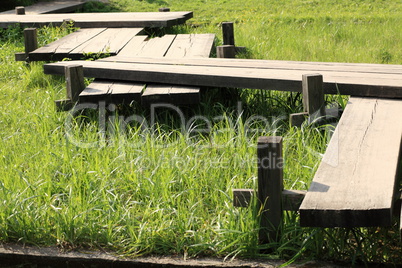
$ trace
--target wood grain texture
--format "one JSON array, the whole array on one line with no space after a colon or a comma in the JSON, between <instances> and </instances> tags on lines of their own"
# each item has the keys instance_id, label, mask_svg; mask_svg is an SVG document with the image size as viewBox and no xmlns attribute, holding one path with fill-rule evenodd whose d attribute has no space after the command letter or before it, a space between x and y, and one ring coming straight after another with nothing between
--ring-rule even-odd
<instances>
[{"instance_id":1,"label":"wood grain texture","mask_svg":"<svg viewBox=\"0 0 402 268\"><path fill-rule=\"evenodd\" d=\"M178 105L185 105L196 104L200 102L200 89L197 87L182 86L168 85L160 85L152 84L147 86L141 98L144 105L148 105L152 103L168 103Z\"/></svg>"},{"instance_id":2,"label":"wood grain texture","mask_svg":"<svg viewBox=\"0 0 402 268\"><path fill-rule=\"evenodd\" d=\"M83 103L84 102L95 103L101 101L105 101L109 103L125 103L129 104L132 100L133 101L139 102L141 99L141 95L144 85L140 83L129 83L121 82L110 80L95 80L83 90L79 96L79 102Z\"/></svg>"},{"instance_id":3,"label":"wood grain texture","mask_svg":"<svg viewBox=\"0 0 402 268\"><path fill-rule=\"evenodd\" d=\"M0 15L0 28L5 28L17 24L24 27L61 26L66 19L74 21L74 26L82 28L98 28L105 27L109 28L132 27L168 27L181 24L193 16L192 12L185 11L181 12L140 12L108 13L79 13L27 15Z\"/></svg>"},{"instance_id":4,"label":"wood grain texture","mask_svg":"<svg viewBox=\"0 0 402 268\"><path fill-rule=\"evenodd\" d=\"M215 36L214 34L178 34L165 56L167 58L208 58L211 52L212 47L214 42Z\"/></svg>"},{"instance_id":5,"label":"wood grain texture","mask_svg":"<svg viewBox=\"0 0 402 268\"><path fill-rule=\"evenodd\" d=\"M301 226L328 227L353 227L376 226L389 226L393 223L391 218L395 194L395 184L397 180L397 170L401 152L402 122L401 118L402 110L402 100L397 100L351 97L311 184L310 188L300 208Z\"/></svg>"},{"instance_id":6,"label":"wood grain texture","mask_svg":"<svg viewBox=\"0 0 402 268\"><path fill-rule=\"evenodd\" d=\"M47 2L41 1L32 5L28 6L25 7L25 14L44 14L55 13L72 12L79 9L83 6L84 2L80 1L76 1L71 0L67 1L55 1ZM9 14L7 15L15 14L15 10L8 10L10 11L0 12L0 15L4 15Z\"/></svg>"},{"instance_id":7,"label":"wood grain texture","mask_svg":"<svg viewBox=\"0 0 402 268\"><path fill-rule=\"evenodd\" d=\"M169 59L165 58L157 59L136 58L124 59L117 57L113 57L94 62L79 62L85 66L85 76L90 77L131 81L153 82L182 85L241 88L269 89L300 92L302 87L302 75L311 72L310 68L288 69L283 67L275 68L275 63L263 60L241 60L246 66L238 66L239 60L223 59ZM375 65L376 72L357 72L321 70L318 63L313 70L323 75L324 82L323 86L325 94L337 94L338 90L341 94L348 95L396 98L402 98L402 66ZM49 74L58 74L63 66L70 63L61 62L45 65L45 72ZM369 65L362 65L363 70L370 69ZM357 65L352 67L356 69Z\"/></svg>"},{"instance_id":8,"label":"wood grain texture","mask_svg":"<svg viewBox=\"0 0 402 268\"><path fill-rule=\"evenodd\" d=\"M107 29L105 28L92 28L90 29L80 29L51 43L37 49L30 53L29 56L31 60L39 61L62 60L64 58L68 58L71 51L77 47L81 45L85 44L90 40L101 33Z\"/></svg>"}]
</instances>

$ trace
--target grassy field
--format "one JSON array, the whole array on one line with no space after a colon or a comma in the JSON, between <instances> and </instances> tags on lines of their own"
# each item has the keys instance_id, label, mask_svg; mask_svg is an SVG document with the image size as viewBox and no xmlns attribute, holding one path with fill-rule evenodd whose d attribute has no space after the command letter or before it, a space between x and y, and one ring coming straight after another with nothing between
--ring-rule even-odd
<instances>
[{"instance_id":1,"label":"grassy field","mask_svg":"<svg viewBox=\"0 0 402 268\"><path fill-rule=\"evenodd\" d=\"M285 188L306 190L325 150L334 125L305 125L299 129L289 127L288 114L302 111L300 94L245 89L240 91L209 89L198 107L180 107L179 112L161 108L156 114L135 104L125 107L104 106L103 115L91 110L73 118L69 113L56 113L53 100L65 98L64 79L43 74L42 63L26 64L14 61L14 53L23 51L22 30L14 28L0 31L0 125L0 241L40 245L56 245L63 249L88 248L102 248L132 257L151 254L178 255L187 257L206 256L254 258L258 257L291 260L298 258L359 262L402 263L397 223L391 228L324 229L299 227L297 213L286 213L280 242L263 245L257 245L258 224L255 219L259 211L232 207L232 188L256 188L256 143L259 135L280 135L284 136ZM272 1L254 0L196 0L192 1L178 0L162 1L110 0L109 7L94 2L86 5L86 11L155 11L162 6L168 6L173 11L194 10L194 18L184 26L166 30L166 32L217 33L217 45L222 40L220 25L222 21L234 21L236 44L248 47L243 57L268 59L402 64L402 4L389 0L358 1L338 0L307 1L301 0ZM70 29L39 29L39 43L44 44L67 34ZM344 107L347 97L326 96L328 107ZM268 249L269 254L261 254L261 249Z\"/></svg>"}]
</instances>

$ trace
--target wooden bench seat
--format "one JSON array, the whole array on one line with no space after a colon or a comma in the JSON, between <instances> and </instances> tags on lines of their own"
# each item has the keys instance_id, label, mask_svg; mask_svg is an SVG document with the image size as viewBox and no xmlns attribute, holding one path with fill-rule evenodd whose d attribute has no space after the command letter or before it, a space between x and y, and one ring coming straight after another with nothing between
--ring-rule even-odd
<instances>
[{"instance_id":1,"label":"wooden bench seat","mask_svg":"<svg viewBox=\"0 0 402 268\"><path fill-rule=\"evenodd\" d=\"M310 187L300 208L300 220L301 226L319 227L349 227L388 226L392 225L392 213L395 199L401 197L394 192L399 190L398 169L401 165L402 131L402 100L351 97L327 149Z\"/></svg>"}]
</instances>

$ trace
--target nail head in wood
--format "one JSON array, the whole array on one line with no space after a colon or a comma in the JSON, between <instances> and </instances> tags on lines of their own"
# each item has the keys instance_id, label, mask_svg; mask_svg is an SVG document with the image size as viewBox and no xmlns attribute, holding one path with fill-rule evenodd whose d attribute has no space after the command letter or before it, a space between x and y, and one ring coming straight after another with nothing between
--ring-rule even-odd
<instances>
[{"instance_id":1,"label":"nail head in wood","mask_svg":"<svg viewBox=\"0 0 402 268\"><path fill-rule=\"evenodd\" d=\"M234 26L233 22L223 22L222 25L223 41L223 45L231 45L235 46L234 33Z\"/></svg>"},{"instance_id":2,"label":"nail head in wood","mask_svg":"<svg viewBox=\"0 0 402 268\"><path fill-rule=\"evenodd\" d=\"M221 46L217 46L216 49L217 54L217 58L235 58L235 54L236 54L235 50L235 46L233 45L223 45Z\"/></svg>"},{"instance_id":3,"label":"nail head in wood","mask_svg":"<svg viewBox=\"0 0 402 268\"><path fill-rule=\"evenodd\" d=\"M25 7L23 6L18 6L16 7L15 8L15 14L18 15L23 15L27 14L25 12Z\"/></svg>"},{"instance_id":4,"label":"nail head in wood","mask_svg":"<svg viewBox=\"0 0 402 268\"><path fill-rule=\"evenodd\" d=\"M306 74L302 76L303 100L304 111L308 113L312 120L318 117L325 116L325 99L323 87L323 76L319 74Z\"/></svg>"},{"instance_id":5,"label":"nail head in wood","mask_svg":"<svg viewBox=\"0 0 402 268\"><path fill-rule=\"evenodd\" d=\"M269 137L260 137L258 140L257 154L258 160L258 197L261 215L260 222L260 226L259 239L261 243L266 243L274 241L277 241L279 228L282 221L282 201L283 179L283 168L282 145L282 137L278 136L273 136Z\"/></svg>"},{"instance_id":6,"label":"nail head in wood","mask_svg":"<svg viewBox=\"0 0 402 268\"><path fill-rule=\"evenodd\" d=\"M74 102L78 102L79 95L85 88L84 76L83 71L83 66L81 65L73 64L75 65L71 65L65 66L66 89L67 93L67 98Z\"/></svg>"},{"instance_id":7,"label":"nail head in wood","mask_svg":"<svg viewBox=\"0 0 402 268\"><path fill-rule=\"evenodd\" d=\"M170 8L164 7L160 8L159 7L159 12L170 12Z\"/></svg>"}]
</instances>

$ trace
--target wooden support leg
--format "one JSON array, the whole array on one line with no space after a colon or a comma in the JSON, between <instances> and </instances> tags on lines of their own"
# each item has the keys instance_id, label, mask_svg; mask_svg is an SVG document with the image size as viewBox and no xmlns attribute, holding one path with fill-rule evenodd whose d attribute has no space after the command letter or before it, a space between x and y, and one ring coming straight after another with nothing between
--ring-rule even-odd
<instances>
[{"instance_id":1,"label":"wooden support leg","mask_svg":"<svg viewBox=\"0 0 402 268\"><path fill-rule=\"evenodd\" d=\"M67 97L73 102L77 102L79 97L79 95L85 88L84 78L83 71L83 66L81 65L76 65L78 64L74 65L65 66L65 73L66 83Z\"/></svg>"},{"instance_id":2,"label":"wooden support leg","mask_svg":"<svg viewBox=\"0 0 402 268\"><path fill-rule=\"evenodd\" d=\"M217 46L216 50L217 52L217 58L235 58L236 50L234 45L225 45L221 46Z\"/></svg>"},{"instance_id":3,"label":"wooden support leg","mask_svg":"<svg viewBox=\"0 0 402 268\"><path fill-rule=\"evenodd\" d=\"M222 25L223 41L223 45L231 45L235 46L234 33L234 26L233 22L223 22Z\"/></svg>"},{"instance_id":4,"label":"wooden support leg","mask_svg":"<svg viewBox=\"0 0 402 268\"><path fill-rule=\"evenodd\" d=\"M25 7L23 6L18 6L16 7L15 8L15 14L18 15L25 15Z\"/></svg>"},{"instance_id":5,"label":"wooden support leg","mask_svg":"<svg viewBox=\"0 0 402 268\"><path fill-rule=\"evenodd\" d=\"M25 56L29 61L29 53L37 49L38 48L37 35L37 29L35 28L28 28L24 29L24 34L25 52Z\"/></svg>"},{"instance_id":6,"label":"wooden support leg","mask_svg":"<svg viewBox=\"0 0 402 268\"><path fill-rule=\"evenodd\" d=\"M279 228L282 221L282 202L283 180L283 169L282 146L282 137L276 136L271 137L260 137L258 140L258 147L257 151L258 161L258 197L261 215L260 216L260 226L259 239L260 243L266 243L274 241L277 241Z\"/></svg>"},{"instance_id":7,"label":"wooden support leg","mask_svg":"<svg viewBox=\"0 0 402 268\"><path fill-rule=\"evenodd\" d=\"M302 76L302 84L303 102L304 112L300 113L290 114L290 122L291 126L295 126L300 127L306 118L308 117L310 123L311 122L320 117L325 116L325 101L323 87L323 79L322 75L318 74L307 74Z\"/></svg>"},{"instance_id":8,"label":"wooden support leg","mask_svg":"<svg viewBox=\"0 0 402 268\"><path fill-rule=\"evenodd\" d=\"M319 117L325 116L325 107L324 103L325 101L324 97L323 84L323 79L322 75L318 74L307 74L302 76L303 100L304 112L307 112L311 121Z\"/></svg>"}]
</instances>

